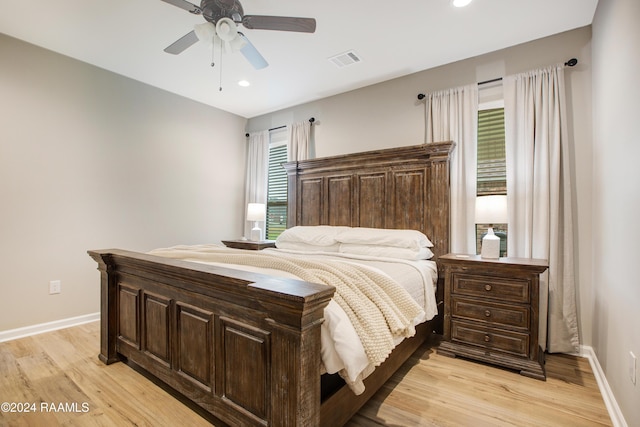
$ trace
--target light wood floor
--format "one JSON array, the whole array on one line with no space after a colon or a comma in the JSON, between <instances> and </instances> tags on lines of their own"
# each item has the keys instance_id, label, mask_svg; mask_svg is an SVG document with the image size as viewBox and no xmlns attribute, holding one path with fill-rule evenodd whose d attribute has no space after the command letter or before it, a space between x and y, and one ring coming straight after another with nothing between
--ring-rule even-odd
<instances>
[{"instance_id":1,"label":"light wood floor","mask_svg":"<svg viewBox=\"0 0 640 427\"><path fill-rule=\"evenodd\" d=\"M350 422L348 426L600 426L612 425L587 359L553 354L547 358L548 381L544 382L520 376L513 372L468 361L440 356L427 345L414 355L407 363ZM209 426L208 422L136 371L121 363L105 366L97 358L99 346L99 324L95 322L75 327L8 342L0 343L0 402L13 402L16 410L20 404L35 404L37 412L23 413L0 411L0 426Z\"/></svg>"}]
</instances>

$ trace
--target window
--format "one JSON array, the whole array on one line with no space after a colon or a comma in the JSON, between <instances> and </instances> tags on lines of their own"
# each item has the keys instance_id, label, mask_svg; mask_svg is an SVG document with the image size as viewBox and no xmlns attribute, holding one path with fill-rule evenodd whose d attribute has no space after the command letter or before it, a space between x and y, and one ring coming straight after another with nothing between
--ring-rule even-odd
<instances>
[{"instance_id":1,"label":"window","mask_svg":"<svg viewBox=\"0 0 640 427\"><path fill-rule=\"evenodd\" d=\"M504 125L504 103L502 93L502 84L500 82L481 86L479 92L477 159L477 195L503 195L507 193L506 180L505 132ZM494 231L501 239L501 256L506 256L506 242L507 224L494 224ZM480 253L482 238L486 232L489 224L476 224L477 253Z\"/></svg>"},{"instance_id":2,"label":"window","mask_svg":"<svg viewBox=\"0 0 640 427\"><path fill-rule=\"evenodd\" d=\"M269 166L268 171L268 185L265 234L267 240L274 240L286 229L287 211L287 175L282 163L287 162L287 134L286 129L270 132Z\"/></svg>"}]
</instances>

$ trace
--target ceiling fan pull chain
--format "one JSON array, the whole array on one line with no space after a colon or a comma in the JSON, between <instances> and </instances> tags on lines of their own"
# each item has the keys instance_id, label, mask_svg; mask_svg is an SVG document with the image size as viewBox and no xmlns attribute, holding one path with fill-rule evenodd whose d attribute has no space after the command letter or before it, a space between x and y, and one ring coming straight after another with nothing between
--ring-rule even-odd
<instances>
[{"instance_id":1,"label":"ceiling fan pull chain","mask_svg":"<svg viewBox=\"0 0 640 427\"><path fill-rule=\"evenodd\" d=\"M211 48L211 67L214 67L215 65L215 55L214 57L215 51L215 36L212 41Z\"/></svg>"},{"instance_id":2,"label":"ceiling fan pull chain","mask_svg":"<svg viewBox=\"0 0 640 427\"><path fill-rule=\"evenodd\" d=\"M222 58L223 56L221 51L220 59L219 76L219 90L221 93L222 89Z\"/></svg>"}]
</instances>

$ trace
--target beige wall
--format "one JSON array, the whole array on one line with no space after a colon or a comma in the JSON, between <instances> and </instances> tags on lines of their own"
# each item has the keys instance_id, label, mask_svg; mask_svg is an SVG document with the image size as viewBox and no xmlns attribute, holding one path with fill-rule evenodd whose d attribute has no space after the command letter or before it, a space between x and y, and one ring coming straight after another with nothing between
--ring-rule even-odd
<instances>
[{"instance_id":1,"label":"beige wall","mask_svg":"<svg viewBox=\"0 0 640 427\"><path fill-rule=\"evenodd\" d=\"M593 161L593 218L594 242L590 265L594 280L593 317L593 345L611 388L629 426L640 426L640 375L635 386L628 376L629 356L630 350L640 359L640 281L637 270L640 238L640 166L640 86L637 81L640 68L640 51L637 46L640 35L640 3L636 0L600 0L593 24L593 130L594 140ZM640 371L640 360L636 364Z\"/></svg>"},{"instance_id":2,"label":"beige wall","mask_svg":"<svg viewBox=\"0 0 640 427\"><path fill-rule=\"evenodd\" d=\"M240 214L244 202L245 132L246 119L191 101L31 45L0 35L0 53L3 59L0 76L0 331L99 312L98 275L95 264L85 252L89 249L115 247L142 251L173 244L210 242L239 235L242 229ZM62 294L48 295L49 280L62 280Z\"/></svg>"},{"instance_id":3,"label":"beige wall","mask_svg":"<svg viewBox=\"0 0 640 427\"><path fill-rule=\"evenodd\" d=\"M251 119L248 124L250 130L254 131L315 117L317 122L312 128L317 157L424 143L424 104L417 100L417 93L425 93L491 79L565 61L573 57L578 58L580 64L565 71L568 94L569 127L572 158L575 168L574 204L576 215L577 276L581 338L583 344L591 345L593 305L591 271L591 190L589 184L592 164L591 97L591 27L579 29L432 69L339 95Z\"/></svg>"}]
</instances>

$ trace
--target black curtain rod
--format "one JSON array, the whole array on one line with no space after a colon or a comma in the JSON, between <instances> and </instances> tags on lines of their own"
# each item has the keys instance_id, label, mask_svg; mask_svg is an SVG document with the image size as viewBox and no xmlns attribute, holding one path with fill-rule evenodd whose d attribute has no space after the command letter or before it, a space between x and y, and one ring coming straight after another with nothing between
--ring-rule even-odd
<instances>
[{"instance_id":1,"label":"black curtain rod","mask_svg":"<svg viewBox=\"0 0 640 427\"><path fill-rule=\"evenodd\" d=\"M578 61L576 58L572 58L563 64L566 66L571 67L577 65ZM500 81L502 80L502 76L498 78L492 79L484 81L478 83L478 85L482 85ZM426 95L421 93L417 95L418 100L420 100L424 99Z\"/></svg>"},{"instance_id":2,"label":"black curtain rod","mask_svg":"<svg viewBox=\"0 0 640 427\"><path fill-rule=\"evenodd\" d=\"M284 128L287 126L285 125L281 125L283 126L280 126L268 129L268 131L272 131ZM315 118L313 117L312 116L309 120L309 122L313 125L314 121L315 123ZM249 137L250 135L251 134L247 133L246 132L245 137Z\"/></svg>"},{"instance_id":3,"label":"black curtain rod","mask_svg":"<svg viewBox=\"0 0 640 427\"><path fill-rule=\"evenodd\" d=\"M496 82L501 81L502 81L502 77L497 78L484 81L478 83L478 85L482 85Z\"/></svg>"}]
</instances>

